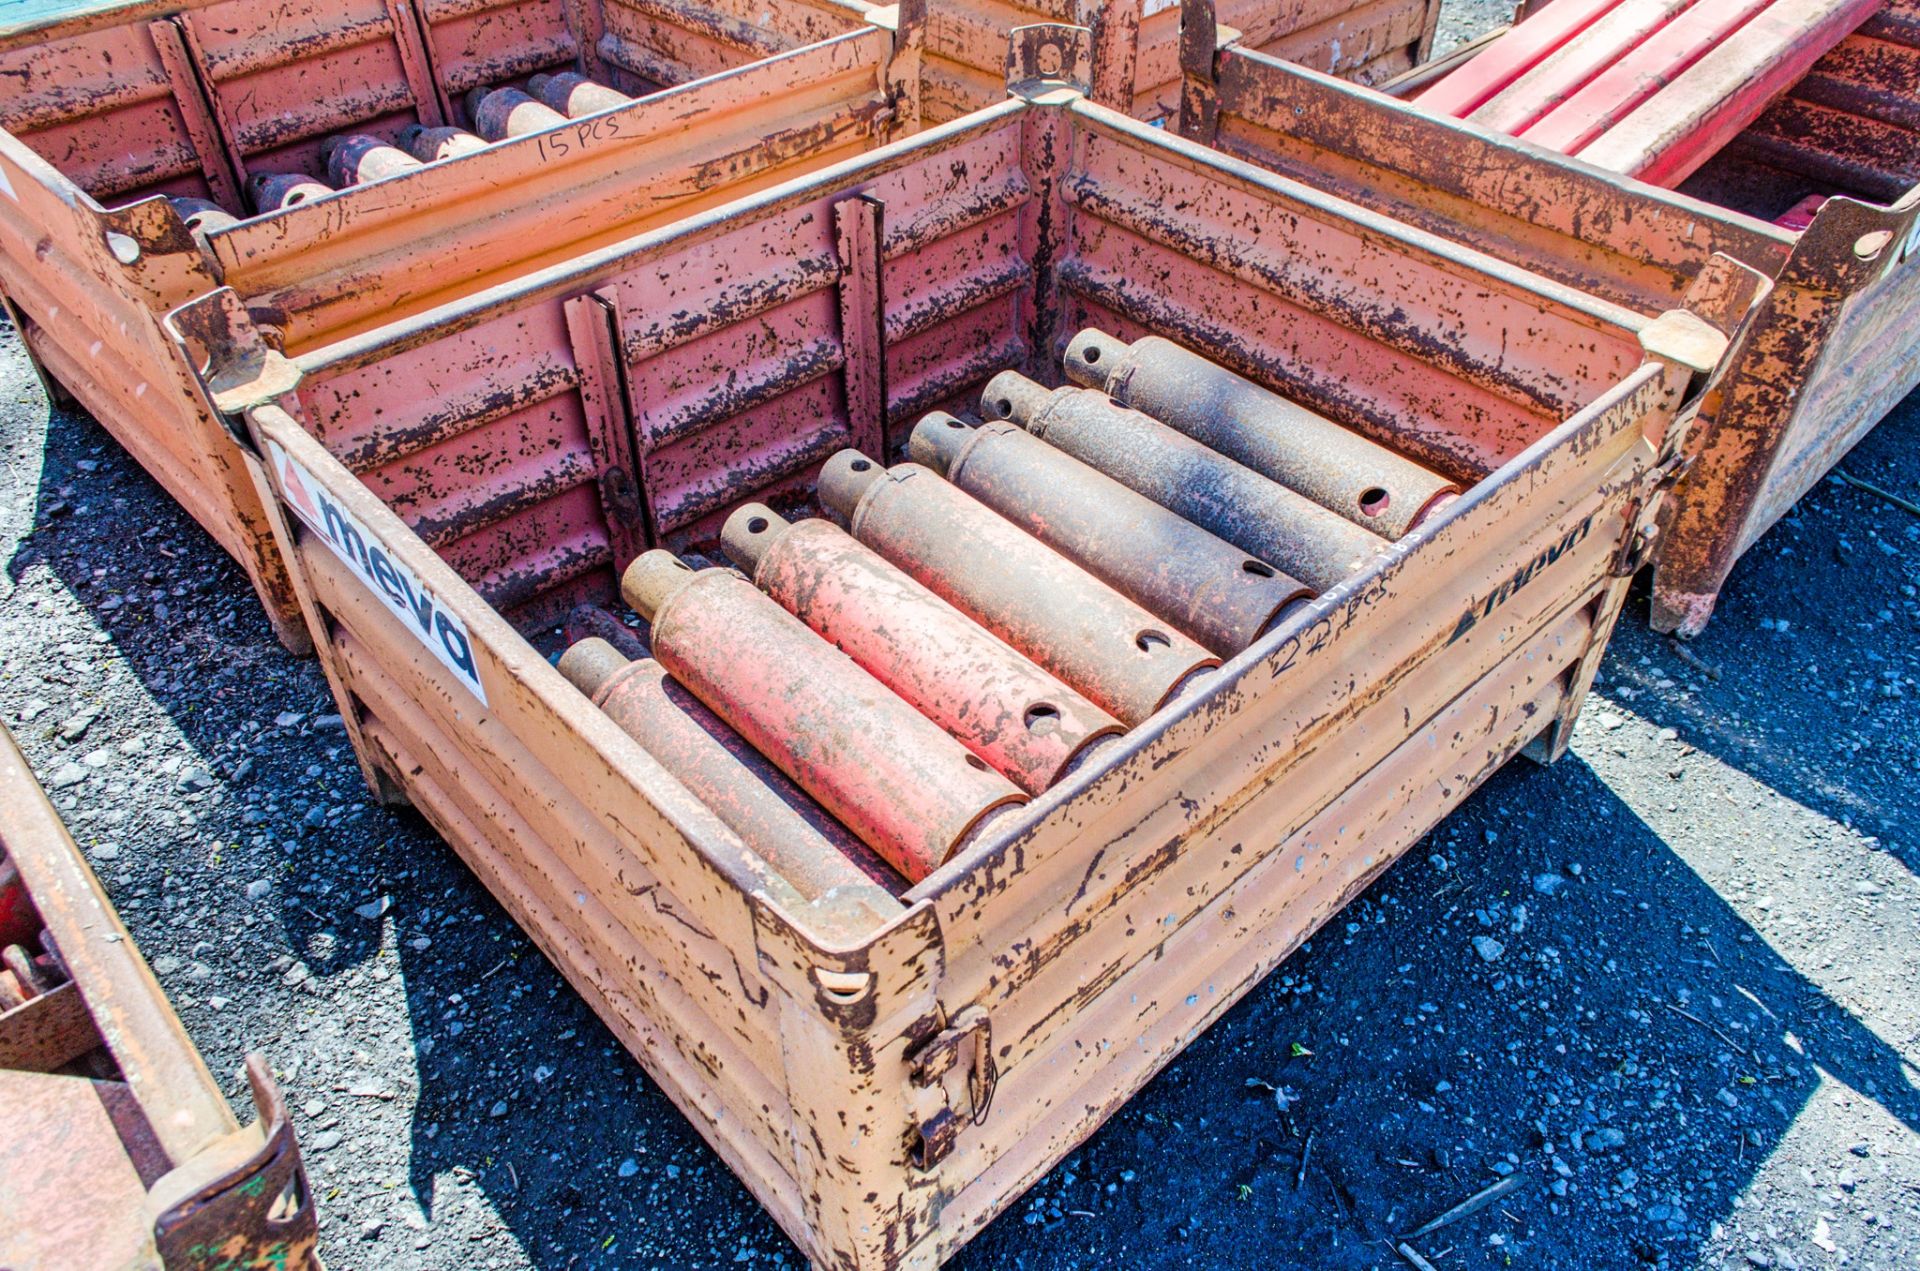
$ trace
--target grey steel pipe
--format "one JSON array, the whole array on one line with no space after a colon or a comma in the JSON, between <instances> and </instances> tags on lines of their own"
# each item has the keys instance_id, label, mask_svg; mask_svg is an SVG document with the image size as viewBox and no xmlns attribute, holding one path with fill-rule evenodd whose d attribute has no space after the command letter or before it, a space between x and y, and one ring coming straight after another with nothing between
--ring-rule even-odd
<instances>
[{"instance_id":1,"label":"grey steel pipe","mask_svg":"<svg viewBox=\"0 0 1920 1271\"><path fill-rule=\"evenodd\" d=\"M263 214L298 205L335 192L331 187L304 173L256 174L249 179L249 190L257 210Z\"/></svg>"},{"instance_id":2,"label":"grey steel pipe","mask_svg":"<svg viewBox=\"0 0 1920 1271\"><path fill-rule=\"evenodd\" d=\"M1314 594L1313 589L1009 422L991 421L975 429L943 411L924 416L909 438L909 455L1223 658L1237 654Z\"/></svg>"},{"instance_id":3,"label":"grey steel pipe","mask_svg":"<svg viewBox=\"0 0 1920 1271\"><path fill-rule=\"evenodd\" d=\"M1069 344L1063 364L1073 382L1102 391L1119 403L1152 417L1353 522L1390 539L1399 538L1461 492L1454 482L1167 339L1149 335L1129 345L1096 329L1086 329Z\"/></svg>"},{"instance_id":4,"label":"grey steel pipe","mask_svg":"<svg viewBox=\"0 0 1920 1271\"><path fill-rule=\"evenodd\" d=\"M1156 420L1117 404L1101 392L1077 388L1048 389L1014 372L1004 372L988 383L982 409L991 416L1009 418L1031 433L1250 554L1323 592L1341 582L1387 546L1386 540Z\"/></svg>"},{"instance_id":5,"label":"grey steel pipe","mask_svg":"<svg viewBox=\"0 0 1920 1271\"><path fill-rule=\"evenodd\" d=\"M478 88L468 94L467 105L476 132L486 140L496 142L564 125L568 118L516 88L502 88L490 91Z\"/></svg>"},{"instance_id":6,"label":"grey steel pipe","mask_svg":"<svg viewBox=\"0 0 1920 1271\"><path fill-rule=\"evenodd\" d=\"M403 129L398 137L398 145L422 163L431 163L485 150L490 143L483 138L463 129L452 127L428 127L418 124L412 124Z\"/></svg>"},{"instance_id":7,"label":"grey steel pipe","mask_svg":"<svg viewBox=\"0 0 1920 1271\"><path fill-rule=\"evenodd\" d=\"M423 167L422 161L400 148L367 135L356 134L329 138L322 144L321 151L326 163L329 181L338 189L378 180Z\"/></svg>"},{"instance_id":8,"label":"grey steel pipe","mask_svg":"<svg viewBox=\"0 0 1920 1271\"><path fill-rule=\"evenodd\" d=\"M239 218L217 204L207 200L184 197L171 197L170 201L189 232L197 236L224 229L238 223Z\"/></svg>"},{"instance_id":9,"label":"grey steel pipe","mask_svg":"<svg viewBox=\"0 0 1920 1271\"><path fill-rule=\"evenodd\" d=\"M528 93L549 108L574 118L630 104L634 98L574 72L536 74L528 81Z\"/></svg>"},{"instance_id":10,"label":"grey steel pipe","mask_svg":"<svg viewBox=\"0 0 1920 1271\"><path fill-rule=\"evenodd\" d=\"M847 520L853 536L1126 725L1136 725L1219 664L1209 651L925 467L904 463L888 471L855 450L842 450L824 464L817 486L821 502Z\"/></svg>"}]
</instances>

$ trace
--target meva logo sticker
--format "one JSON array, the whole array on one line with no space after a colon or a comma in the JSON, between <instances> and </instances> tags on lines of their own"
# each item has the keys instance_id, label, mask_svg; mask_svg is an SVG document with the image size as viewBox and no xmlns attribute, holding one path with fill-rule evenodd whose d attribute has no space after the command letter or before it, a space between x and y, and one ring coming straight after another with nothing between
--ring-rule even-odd
<instances>
[{"instance_id":1,"label":"meva logo sticker","mask_svg":"<svg viewBox=\"0 0 1920 1271\"><path fill-rule=\"evenodd\" d=\"M1447 644L1455 643L1482 620L1489 617L1537 576L1558 561L1590 533L1593 518L1591 514L1567 532L1558 543L1545 549L1496 588L1482 602L1468 607L1462 614Z\"/></svg>"},{"instance_id":2,"label":"meva logo sticker","mask_svg":"<svg viewBox=\"0 0 1920 1271\"><path fill-rule=\"evenodd\" d=\"M273 440L268 441L274 476L288 506L387 607L417 639L485 705L487 697L477 672L470 635L460 618L446 608L406 565L394 558L372 531L346 510L328 498L320 482Z\"/></svg>"}]
</instances>

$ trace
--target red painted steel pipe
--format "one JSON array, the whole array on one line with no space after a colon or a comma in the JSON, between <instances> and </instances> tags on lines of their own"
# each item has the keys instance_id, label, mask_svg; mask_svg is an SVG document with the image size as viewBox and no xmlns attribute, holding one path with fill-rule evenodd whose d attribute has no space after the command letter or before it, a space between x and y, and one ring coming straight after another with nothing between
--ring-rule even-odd
<instances>
[{"instance_id":1,"label":"red painted steel pipe","mask_svg":"<svg viewBox=\"0 0 1920 1271\"><path fill-rule=\"evenodd\" d=\"M425 164L473 153L486 149L489 144L485 139L468 131L453 127L428 127L413 123L402 130L397 139L400 147Z\"/></svg>"},{"instance_id":2,"label":"red painted steel pipe","mask_svg":"<svg viewBox=\"0 0 1920 1271\"><path fill-rule=\"evenodd\" d=\"M322 146L322 153L327 165L328 180L337 188L367 183L423 167L422 161L398 147L365 135L348 135L330 138Z\"/></svg>"},{"instance_id":3,"label":"red painted steel pipe","mask_svg":"<svg viewBox=\"0 0 1920 1271\"><path fill-rule=\"evenodd\" d=\"M697 797L753 851L809 901L841 888L859 892L879 884L891 895L902 887L890 868L684 687L674 681L659 662L649 657L630 659L610 642L591 636L568 647L557 668L619 727L641 744L669 773Z\"/></svg>"},{"instance_id":4,"label":"red painted steel pipe","mask_svg":"<svg viewBox=\"0 0 1920 1271\"><path fill-rule=\"evenodd\" d=\"M923 417L909 439L909 455L1220 656L1233 657L1314 594L1313 589L1008 422L994 421L974 429L942 411Z\"/></svg>"},{"instance_id":5,"label":"red painted steel pipe","mask_svg":"<svg viewBox=\"0 0 1920 1271\"><path fill-rule=\"evenodd\" d=\"M1068 687L831 522L819 518L790 522L763 504L749 503L734 511L722 528L722 543L729 557L767 594L1021 789L1036 796L1077 765L1097 743L1124 731L1119 721Z\"/></svg>"},{"instance_id":6,"label":"red painted steel pipe","mask_svg":"<svg viewBox=\"0 0 1920 1271\"><path fill-rule=\"evenodd\" d=\"M1413 99L1425 110L1462 119L1619 4L1621 0L1556 0L1514 27L1486 49Z\"/></svg>"},{"instance_id":7,"label":"red painted steel pipe","mask_svg":"<svg viewBox=\"0 0 1920 1271\"><path fill-rule=\"evenodd\" d=\"M983 407L990 415L1003 413L1026 430L1241 549L1323 592L1344 580L1387 545L1386 540L1145 414L1121 406L1097 391L1071 388L1050 391L1024 378L1001 375L991 382Z\"/></svg>"},{"instance_id":8,"label":"red painted steel pipe","mask_svg":"<svg viewBox=\"0 0 1920 1271\"><path fill-rule=\"evenodd\" d=\"M1171 341L1151 335L1129 345L1093 328L1076 335L1065 355L1065 371L1074 382L1104 391L1119 403L1150 416L1376 534L1397 540L1460 491L1450 480Z\"/></svg>"},{"instance_id":9,"label":"red painted steel pipe","mask_svg":"<svg viewBox=\"0 0 1920 1271\"><path fill-rule=\"evenodd\" d=\"M250 189L256 209L262 214L301 204L335 192L332 188L309 175L301 173L257 174L250 179Z\"/></svg>"},{"instance_id":10,"label":"red painted steel pipe","mask_svg":"<svg viewBox=\"0 0 1920 1271\"><path fill-rule=\"evenodd\" d=\"M574 118L630 104L632 97L573 72L554 74L536 74L529 79L528 91L534 98L551 109Z\"/></svg>"},{"instance_id":11,"label":"red painted steel pipe","mask_svg":"<svg viewBox=\"0 0 1920 1271\"><path fill-rule=\"evenodd\" d=\"M468 98L468 109L474 124L474 131L487 140L495 142L541 131L566 124L566 116L537 101L526 93L514 88L503 88L490 91L475 88Z\"/></svg>"},{"instance_id":12,"label":"red painted steel pipe","mask_svg":"<svg viewBox=\"0 0 1920 1271\"><path fill-rule=\"evenodd\" d=\"M694 572L668 552L656 549L638 556L621 581L624 598L651 624L655 658L682 684L907 878L917 883L984 830L992 814L1027 801L1019 789L740 576L719 568Z\"/></svg>"},{"instance_id":13,"label":"red painted steel pipe","mask_svg":"<svg viewBox=\"0 0 1920 1271\"><path fill-rule=\"evenodd\" d=\"M1624 0L1618 5L1467 116L1471 122L1501 133L1518 135L1661 30L1695 0Z\"/></svg>"},{"instance_id":14,"label":"red painted steel pipe","mask_svg":"<svg viewBox=\"0 0 1920 1271\"><path fill-rule=\"evenodd\" d=\"M1773 0L1702 0L1619 60L1517 135L1542 146L1573 155L1769 6Z\"/></svg>"},{"instance_id":15,"label":"red painted steel pipe","mask_svg":"<svg viewBox=\"0 0 1920 1271\"><path fill-rule=\"evenodd\" d=\"M818 485L820 500L848 521L853 536L1128 726L1138 723L1219 663L1206 649L926 468L906 463L887 471L855 450L842 450L823 466Z\"/></svg>"}]
</instances>

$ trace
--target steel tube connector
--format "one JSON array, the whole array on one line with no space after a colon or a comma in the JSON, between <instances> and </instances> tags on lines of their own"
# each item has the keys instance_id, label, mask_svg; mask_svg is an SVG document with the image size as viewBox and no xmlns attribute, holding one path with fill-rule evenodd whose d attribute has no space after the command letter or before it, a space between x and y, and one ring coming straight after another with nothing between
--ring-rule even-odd
<instances>
[{"instance_id":1,"label":"steel tube connector","mask_svg":"<svg viewBox=\"0 0 1920 1271\"><path fill-rule=\"evenodd\" d=\"M1048 788L1097 740L1124 731L1119 721L1062 683L834 524L819 518L790 522L762 504L749 503L734 511L722 529L722 542L729 557L767 594L1020 788L1035 796Z\"/></svg>"},{"instance_id":2,"label":"steel tube connector","mask_svg":"<svg viewBox=\"0 0 1920 1271\"><path fill-rule=\"evenodd\" d=\"M634 98L574 72L552 74L536 74L528 81L528 92L537 100L551 109L574 118L629 104Z\"/></svg>"},{"instance_id":3,"label":"steel tube connector","mask_svg":"<svg viewBox=\"0 0 1920 1271\"><path fill-rule=\"evenodd\" d=\"M923 417L909 438L909 455L1223 658L1234 656L1315 593L1312 588L1006 421L993 421L975 429L941 411Z\"/></svg>"},{"instance_id":4,"label":"steel tube connector","mask_svg":"<svg viewBox=\"0 0 1920 1271\"><path fill-rule=\"evenodd\" d=\"M300 173L256 174L249 179L249 191L258 213L265 214L304 203L335 192L332 188L308 174Z\"/></svg>"},{"instance_id":5,"label":"steel tube connector","mask_svg":"<svg viewBox=\"0 0 1920 1271\"><path fill-rule=\"evenodd\" d=\"M861 893L891 879L891 869L678 682L653 658L630 659L608 641L591 636L568 647L557 669L738 835L743 843L810 901L839 888Z\"/></svg>"},{"instance_id":6,"label":"steel tube connector","mask_svg":"<svg viewBox=\"0 0 1920 1271\"><path fill-rule=\"evenodd\" d=\"M1338 584L1387 546L1386 540L1153 418L1120 405L1098 391L1074 388L1050 390L1011 371L991 380L981 406L990 416L1009 418L1029 432L1208 531L1322 592Z\"/></svg>"},{"instance_id":7,"label":"steel tube connector","mask_svg":"<svg viewBox=\"0 0 1920 1271\"><path fill-rule=\"evenodd\" d=\"M478 152L487 148L489 143L483 138L463 129L441 126L434 128L412 123L403 129L398 138L399 146L424 164Z\"/></svg>"},{"instance_id":8,"label":"steel tube connector","mask_svg":"<svg viewBox=\"0 0 1920 1271\"><path fill-rule=\"evenodd\" d=\"M655 658L684 686L907 878L916 883L948 859L996 811L1025 802L1028 796L747 581L726 569L690 570L670 553L656 548L630 564L622 583L624 598L651 623Z\"/></svg>"},{"instance_id":9,"label":"steel tube connector","mask_svg":"<svg viewBox=\"0 0 1920 1271\"><path fill-rule=\"evenodd\" d=\"M1128 726L1139 723L1218 661L1205 648L926 468L906 463L887 471L855 450L843 450L828 460L817 483L821 501L848 521L854 537Z\"/></svg>"},{"instance_id":10,"label":"steel tube connector","mask_svg":"<svg viewBox=\"0 0 1920 1271\"><path fill-rule=\"evenodd\" d=\"M423 167L419 159L399 148L367 135L350 135L330 138L321 147L327 167L328 180L337 188L366 183Z\"/></svg>"},{"instance_id":11,"label":"steel tube connector","mask_svg":"<svg viewBox=\"0 0 1920 1271\"><path fill-rule=\"evenodd\" d=\"M1147 336L1130 345L1095 329L1081 331L1068 346L1063 364L1073 382L1102 391L1119 403L1150 416L1347 519L1389 539L1397 539L1461 491L1456 484L1413 461L1161 337Z\"/></svg>"},{"instance_id":12,"label":"steel tube connector","mask_svg":"<svg viewBox=\"0 0 1920 1271\"><path fill-rule=\"evenodd\" d=\"M467 106L475 131L486 140L495 142L541 131L566 124L566 117L518 89L502 88L489 91L477 88L468 95Z\"/></svg>"}]
</instances>

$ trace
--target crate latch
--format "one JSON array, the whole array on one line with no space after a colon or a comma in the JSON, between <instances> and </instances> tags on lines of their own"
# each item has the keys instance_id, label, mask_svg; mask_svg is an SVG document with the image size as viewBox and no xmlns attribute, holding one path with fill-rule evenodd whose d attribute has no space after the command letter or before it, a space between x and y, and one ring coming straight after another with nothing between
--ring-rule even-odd
<instances>
[{"instance_id":1,"label":"crate latch","mask_svg":"<svg viewBox=\"0 0 1920 1271\"><path fill-rule=\"evenodd\" d=\"M1631 498L1623 511L1625 529L1608 572L1615 577L1630 577L1639 572L1650 557L1670 513L1664 497L1692 468L1695 456L1681 453L1667 460L1654 470L1654 479L1646 494ZM1652 503L1656 512L1651 518L1644 516L1644 511Z\"/></svg>"},{"instance_id":2,"label":"crate latch","mask_svg":"<svg viewBox=\"0 0 1920 1271\"><path fill-rule=\"evenodd\" d=\"M913 1086L942 1096L918 1120L912 1154L916 1168L930 1169L950 1154L962 1126L947 1092L947 1077L964 1063L971 1124L981 1125L988 1115L997 1083L997 1066L993 1056L991 1025L985 1009L971 1005L954 1015L948 1026L910 1055L910 1073Z\"/></svg>"}]
</instances>

